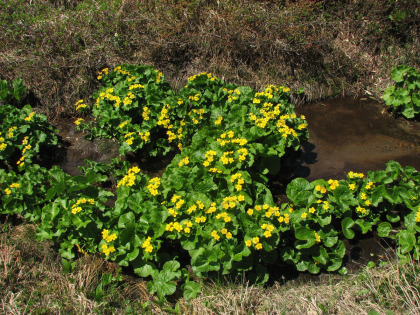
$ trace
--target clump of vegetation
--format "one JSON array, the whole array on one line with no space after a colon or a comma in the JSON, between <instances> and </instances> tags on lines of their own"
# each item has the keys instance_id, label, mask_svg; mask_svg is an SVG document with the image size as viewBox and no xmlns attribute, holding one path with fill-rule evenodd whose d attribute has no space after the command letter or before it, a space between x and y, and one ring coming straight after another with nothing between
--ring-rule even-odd
<instances>
[{"instance_id":1,"label":"clump of vegetation","mask_svg":"<svg viewBox=\"0 0 420 315\"><path fill-rule=\"evenodd\" d=\"M118 138L124 153L139 150L135 137L148 142L140 136L148 130L150 137L160 136L160 143L168 146L159 153L164 154L171 149L181 151L172 160L161 177L150 178L135 165L117 158L108 165L92 162L82 168L83 174L72 177L56 166L48 169L33 163L14 172L4 168L0 169L1 214L19 215L37 224L36 233L41 240L52 240L58 245L64 268L71 270L75 258L86 255L99 255L124 267L130 267L137 275L148 279L147 289L162 301L180 289L188 299L198 296L204 278L214 279L224 275L235 276L244 275L254 284L267 282L269 277L268 266L280 263L290 264L298 270L316 274L322 271L347 273L343 260L346 250L344 241L377 229L378 235L392 239L399 245L398 254L402 261L419 258L420 220L420 175L413 167L402 168L397 162L389 161L385 170L362 174L350 172L345 180L317 180L310 183L302 178L295 179L287 187L288 202L276 204L270 189L268 176L277 174L281 169L281 158L299 147L308 137L307 124L303 116L298 117L290 103L290 88L270 85L259 93L247 87L227 83L210 74L202 73L190 77L185 87L176 93L170 90L159 71L147 66L118 66L114 70L104 69L98 76L108 85L95 94L95 103L90 107L82 101L75 103L80 110L91 110L96 119L89 124L76 120L76 125L91 131L90 137L97 135ZM101 282L106 286L120 279L107 275ZM26 119L19 122L30 133L39 126L26 126ZM104 182L115 180L115 189L105 188ZM7 121L3 121L2 129L8 128ZM144 154L156 155L153 150Z\"/></svg>"},{"instance_id":2,"label":"clump of vegetation","mask_svg":"<svg viewBox=\"0 0 420 315\"><path fill-rule=\"evenodd\" d=\"M393 113L399 112L407 118L413 118L420 113L420 75L417 69L404 65L399 65L392 70L391 74L392 78L395 82L395 85L386 89L382 98L385 100L386 105L391 106Z\"/></svg>"}]
</instances>

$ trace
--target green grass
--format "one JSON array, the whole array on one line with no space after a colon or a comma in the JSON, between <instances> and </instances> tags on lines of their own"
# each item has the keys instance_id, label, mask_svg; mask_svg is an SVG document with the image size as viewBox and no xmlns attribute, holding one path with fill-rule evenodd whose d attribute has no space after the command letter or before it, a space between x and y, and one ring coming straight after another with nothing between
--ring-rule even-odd
<instances>
[{"instance_id":1,"label":"green grass","mask_svg":"<svg viewBox=\"0 0 420 315\"><path fill-rule=\"evenodd\" d=\"M68 273L64 272L60 258L48 242L41 243L35 240L34 226L23 223L16 225L6 223L1 225L0 244L0 314L133 314L167 314L177 312L181 314L371 314L417 314L420 310L420 269L419 262L412 261L405 265L399 265L394 255L375 267L371 268L363 268L352 274L345 276L325 274L311 280L301 281L291 281L281 284L277 282L265 287L248 285L244 280L230 281L222 279L216 283L208 280L203 291L197 298L187 301L181 298L161 303L147 292L146 283L143 279L129 275L127 271L119 272L117 266L95 256L80 257ZM122 278L107 285L100 285L105 274L118 275Z\"/></svg>"}]
</instances>

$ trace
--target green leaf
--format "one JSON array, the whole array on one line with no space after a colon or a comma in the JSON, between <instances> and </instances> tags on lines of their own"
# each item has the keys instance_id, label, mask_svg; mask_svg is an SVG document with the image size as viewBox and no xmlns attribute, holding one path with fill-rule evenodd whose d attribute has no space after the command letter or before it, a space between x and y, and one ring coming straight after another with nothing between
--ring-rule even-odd
<instances>
[{"instance_id":1,"label":"green leaf","mask_svg":"<svg viewBox=\"0 0 420 315\"><path fill-rule=\"evenodd\" d=\"M353 239L355 235L355 233L351 228L354 226L355 222L349 217L345 217L342 221L341 223L344 236L348 239Z\"/></svg>"},{"instance_id":2,"label":"green leaf","mask_svg":"<svg viewBox=\"0 0 420 315\"><path fill-rule=\"evenodd\" d=\"M199 283L192 281L188 281L184 286L184 295L183 293L184 298L188 300L196 298L197 296L201 291L201 286Z\"/></svg>"},{"instance_id":3,"label":"green leaf","mask_svg":"<svg viewBox=\"0 0 420 315\"><path fill-rule=\"evenodd\" d=\"M396 66L391 72L391 76L394 81L398 83L404 81L404 75L409 71L410 67L405 65L398 65L400 66Z\"/></svg>"},{"instance_id":4,"label":"green leaf","mask_svg":"<svg viewBox=\"0 0 420 315\"><path fill-rule=\"evenodd\" d=\"M398 242L398 243L401 247L401 253L404 254L411 252L416 243L416 239L415 234L410 231L406 230L402 230L397 234Z\"/></svg>"},{"instance_id":5,"label":"green leaf","mask_svg":"<svg viewBox=\"0 0 420 315\"><path fill-rule=\"evenodd\" d=\"M135 216L133 212L129 212L120 216L119 220L118 221L118 228L125 228L127 224L135 222Z\"/></svg>"},{"instance_id":6,"label":"green leaf","mask_svg":"<svg viewBox=\"0 0 420 315\"><path fill-rule=\"evenodd\" d=\"M388 222L381 222L378 226L377 228L378 236L383 237L388 237L390 232L392 231L392 227L390 223Z\"/></svg>"},{"instance_id":7,"label":"green leaf","mask_svg":"<svg viewBox=\"0 0 420 315\"><path fill-rule=\"evenodd\" d=\"M288 197L294 205L302 205L311 204L315 199L311 190L311 186L310 184L306 179L302 178L295 178L287 187L286 192Z\"/></svg>"},{"instance_id":8,"label":"green leaf","mask_svg":"<svg viewBox=\"0 0 420 315\"><path fill-rule=\"evenodd\" d=\"M153 263L148 263L140 267L135 268L134 271L135 273L141 277L147 278L145 277L151 276L153 277L157 275L158 271L156 267Z\"/></svg>"}]
</instances>

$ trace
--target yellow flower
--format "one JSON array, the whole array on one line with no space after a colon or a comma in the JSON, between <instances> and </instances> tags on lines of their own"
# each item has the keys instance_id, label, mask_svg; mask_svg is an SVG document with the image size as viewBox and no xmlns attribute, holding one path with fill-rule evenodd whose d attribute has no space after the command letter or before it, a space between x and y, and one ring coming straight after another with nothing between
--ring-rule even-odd
<instances>
[{"instance_id":1,"label":"yellow flower","mask_svg":"<svg viewBox=\"0 0 420 315\"><path fill-rule=\"evenodd\" d=\"M303 212L305 213L302 213L301 217L302 219L306 219L307 217L307 212Z\"/></svg>"},{"instance_id":2,"label":"yellow flower","mask_svg":"<svg viewBox=\"0 0 420 315\"><path fill-rule=\"evenodd\" d=\"M255 248L258 250L262 249L262 245L263 244L259 243L255 245Z\"/></svg>"},{"instance_id":3,"label":"yellow flower","mask_svg":"<svg viewBox=\"0 0 420 315\"><path fill-rule=\"evenodd\" d=\"M107 244L102 244L101 248L103 253L107 256L111 253L115 251L115 248L113 246L109 246L109 248Z\"/></svg>"},{"instance_id":4,"label":"yellow flower","mask_svg":"<svg viewBox=\"0 0 420 315\"><path fill-rule=\"evenodd\" d=\"M76 125L80 125L84 120L85 119L80 118L78 119L74 122Z\"/></svg>"},{"instance_id":5,"label":"yellow flower","mask_svg":"<svg viewBox=\"0 0 420 315\"><path fill-rule=\"evenodd\" d=\"M267 230L267 231L264 232L264 236L267 238L271 237L272 236L271 232Z\"/></svg>"},{"instance_id":6,"label":"yellow flower","mask_svg":"<svg viewBox=\"0 0 420 315\"><path fill-rule=\"evenodd\" d=\"M220 237L217 232L216 230L213 230L211 234L211 235L215 240L219 240L220 238Z\"/></svg>"},{"instance_id":7,"label":"yellow flower","mask_svg":"<svg viewBox=\"0 0 420 315\"><path fill-rule=\"evenodd\" d=\"M339 185L338 180L333 180L331 179L327 182L330 184L330 188L331 190L335 190Z\"/></svg>"},{"instance_id":8,"label":"yellow flower","mask_svg":"<svg viewBox=\"0 0 420 315\"><path fill-rule=\"evenodd\" d=\"M309 212L312 213L312 214L316 212L316 209L314 207L310 207L312 208L309 208Z\"/></svg>"},{"instance_id":9,"label":"yellow flower","mask_svg":"<svg viewBox=\"0 0 420 315\"><path fill-rule=\"evenodd\" d=\"M249 247L252 245L252 241L250 240L246 240L245 243L246 246Z\"/></svg>"},{"instance_id":10,"label":"yellow flower","mask_svg":"<svg viewBox=\"0 0 420 315\"><path fill-rule=\"evenodd\" d=\"M319 234L315 231L315 239L316 243L320 243L321 242L321 238Z\"/></svg>"},{"instance_id":11,"label":"yellow flower","mask_svg":"<svg viewBox=\"0 0 420 315\"><path fill-rule=\"evenodd\" d=\"M7 195L11 194L11 190L8 188L7 187L4 191Z\"/></svg>"},{"instance_id":12,"label":"yellow flower","mask_svg":"<svg viewBox=\"0 0 420 315\"><path fill-rule=\"evenodd\" d=\"M259 243L259 237L254 237L252 240L253 243L255 244Z\"/></svg>"}]
</instances>

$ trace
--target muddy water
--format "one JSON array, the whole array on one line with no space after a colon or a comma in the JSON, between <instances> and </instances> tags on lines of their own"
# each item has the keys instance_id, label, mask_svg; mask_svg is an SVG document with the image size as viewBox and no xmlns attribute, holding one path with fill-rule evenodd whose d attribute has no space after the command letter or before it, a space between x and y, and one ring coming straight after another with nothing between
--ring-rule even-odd
<instances>
[{"instance_id":1,"label":"muddy water","mask_svg":"<svg viewBox=\"0 0 420 315\"><path fill-rule=\"evenodd\" d=\"M387 113L382 111L383 107L375 101L367 99L348 99L335 99L323 102L302 105L295 110L299 113L306 116L310 135L308 144L303 145L303 152L299 160L299 164L295 170L295 175L305 177L310 181L321 178L328 179L340 179L345 178L348 171L363 172L385 168L385 163L392 159L404 166L412 166L420 171L420 122L410 122L402 118L396 118Z\"/></svg>"},{"instance_id":2,"label":"muddy water","mask_svg":"<svg viewBox=\"0 0 420 315\"><path fill-rule=\"evenodd\" d=\"M93 141L89 141L85 139L86 133L81 132L76 130L74 120L64 120L55 124L57 129L60 131L59 135L62 139L66 148L66 153L59 165L64 171L73 176L81 174L81 172L78 167L84 165L84 160L89 159L97 162L108 163L114 157L119 155L118 143L110 139L96 139Z\"/></svg>"}]
</instances>

